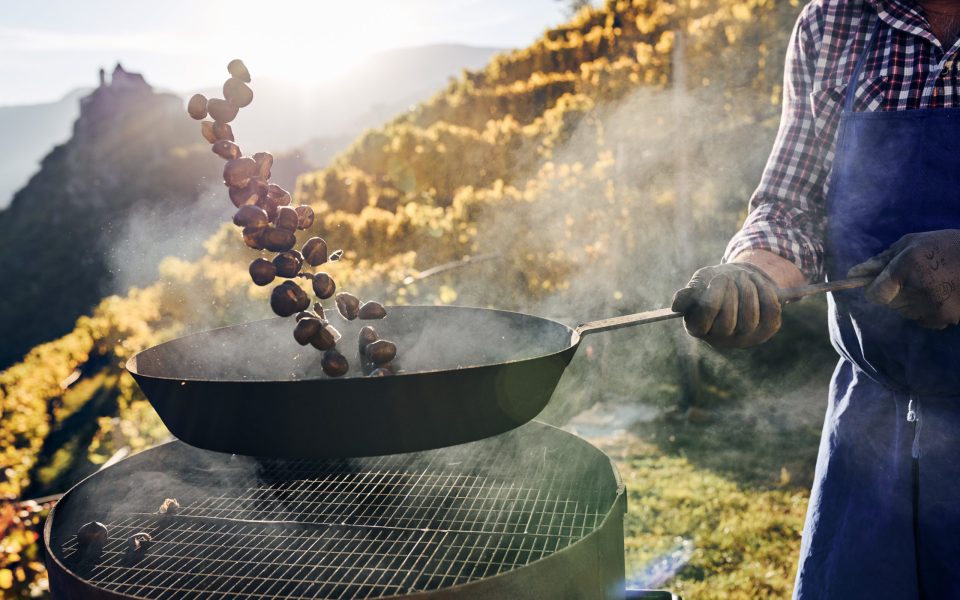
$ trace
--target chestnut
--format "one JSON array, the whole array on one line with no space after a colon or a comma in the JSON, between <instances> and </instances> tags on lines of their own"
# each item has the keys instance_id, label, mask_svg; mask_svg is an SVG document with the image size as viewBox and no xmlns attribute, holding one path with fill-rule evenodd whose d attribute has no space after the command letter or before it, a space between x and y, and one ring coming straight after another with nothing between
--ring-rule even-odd
<instances>
[{"instance_id":1,"label":"chestnut","mask_svg":"<svg viewBox=\"0 0 960 600\"><path fill-rule=\"evenodd\" d=\"M305 230L311 227L315 219L315 214L312 208L308 205L301 205L294 208L298 216L298 221L297 228L301 230Z\"/></svg>"},{"instance_id":2,"label":"chestnut","mask_svg":"<svg viewBox=\"0 0 960 600\"><path fill-rule=\"evenodd\" d=\"M228 63L227 68L228 73L240 80L247 83L251 82L251 78L248 70L243 62L239 59L233 59Z\"/></svg>"},{"instance_id":3,"label":"chestnut","mask_svg":"<svg viewBox=\"0 0 960 600\"><path fill-rule=\"evenodd\" d=\"M207 109L209 114L216 122L225 123L231 122L238 115L239 107L222 99L214 98L207 101Z\"/></svg>"},{"instance_id":4,"label":"chestnut","mask_svg":"<svg viewBox=\"0 0 960 600\"><path fill-rule=\"evenodd\" d=\"M358 317L361 319L366 319L370 320L377 319L383 319L386 315L386 310L381 303L373 301L368 301L361 305L358 312Z\"/></svg>"},{"instance_id":5,"label":"chestnut","mask_svg":"<svg viewBox=\"0 0 960 600\"><path fill-rule=\"evenodd\" d=\"M127 539L127 545L128 551L136 553L145 551L152 541L152 536L146 532L136 532Z\"/></svg>"},{"instance_id":6,"label":"chestnut","mask_svg":"<svg viewBox=\"0 0 960 600\"><path fill-rule=\"evenodd\" d=\"M263 237L268 228L266 227L245 227L242 232L244 243L249 247L256 250L263 250L265 247Z\"/></svg>"},{"instance_id":7,"label":"chestnut","mask_svg":"<svg viewBox=\"0 0 960 600\"><path fill-rule=\"evenodd\" d=\"M238 145L232 141L228 140L219 140L213 144L212 149L213 152L225 160L231 160L239 158L242 154Z\"/></svg>"},{"instance_id":8,"label":"chestnut","mask_svg":"<svg viewBox=\"0 0 960 600\"><path fill-rule=\"evenodd\" d=\"M240 227L266 227L269 223L267 213L261 208L254 205L248 204L239 207L233 218L233 223Z\"/></svg>"},{"instance_id":9,"label":"chestnut","mask_svg":"<svg viewBox=\"0 0 960 600\"><path fill-rule=\"evenodd\" d=\"M327 324L324 324L311 339L310 342L312 346L319 350L327 350L333 348L339 338L339 332Z\"/></svg>"},{"instance_id":10,"label":"chestnut","mask_svg":"<svg viewBox=\"0 0 960 600\"><path fill-rule=\"evenodd\" d=\"M249 86L241 80L235 77L231 77L224 82L223 89L223 94L228 103L237 107L242 108L247 106L253 101L253 92Z\"/></svg>"},{"instance_id":11,"label":"chestnut","mask_svg":"<svg viewBox=\"0 0 960 600\"><path fill-rule=\"evenodd\" d=\"M104 524L96 521L86 523L80 527L77 533L77 544L81 549L89 547L92 548L102 548L106 543L108 539L108 529Z\"/></svg>"},{"instance_id":12,"label":"chestnut","mask_svg":"<svg viewBox=\"0 0 960 600\"><path fill-rule=\"evenodd\" d=\"M298 215L294 209L288 206L279 206L276 219L276 228L283 229L292 232L296 232L299 219Z\"/></svg>"},{"instance_id":13,"label":"chestnut","mask_svg":"<svg viewBox=\"0 0 960 600\"><path fill-rule=\"evenodd\" d=\"M312 317L305 317L298 320L297 324L294 330L294 337L298 344L304 346L310 343L320 332L323 328L323 324L319 319Z\"/></svg>"},{"instance_id":14,"label":"chestnut","mask_svg":"<svg viewBox=\"0 0 960 600\"><path fill-rule=\"evenodd\" d=\"M347 359L335 349L330 349L325 351L321 361L321 367L326 374L331 377L338 377L346 374L349 369L349 365Z\"/></svg>"},{"instance_id":15,"label":"chestnut","mask_svg":"<svg viewBox=\"0 0 960 600\"><path fill-rule=\"evenodd\" d=\"M341 292L336 295L336 303L338 310L343 317L348 320L353 320L357 318L359 311L359 307L360 303L358 298L349 293Z\"/></svg>"},{"instance_id":16,"label":"chestnut","mask_svg":"<svg viewBox=\"0 0 960 600\"><path fill-rule=\"evenodd\" d=\"M224 140L235 141L235 138L230 125L224 122L214 122L212 126L213 132L215 138L214 141Z\"/></svg>"},{"instance_id":17,"label":"chestnut","mask_svg":"<svg viewBox=\"0 0 960 600\"><path fill-rule=\"evenodd\" d=\"M211 121L201 121L201 134L208 142L212 144L218 141L214 127L215 123Z\"/></svg>"},{"instance_id":18,"label":"chestnut","mask_svg":"<svg viewBox=\"0 0 960 600\"><path fill-rule=\"evenodd\" d=\"M257 174L257 167L255 162L250 157L243 157L230 160L226 163L223 173L223 178L226 184L230 187L242 187L247 185L252 177Z\"/></svg>"},{"instance_id":19,"label":"chestnut","mask_svg":"<svg viewBox=\"0 0 960 600\"><path fill-rule=\"evenodd\" d=\"M279 206L285 206L290 204L292 198L289 192L288 192L280 186L275 184L269 184L267 187L267 193L268 197L276 201Z\"/></svg>"},{"instance_id":20,"label":"chestnut","mask_svg":"<svg viewBox=\"0 0 960 600\"><path fill-rule=\"evenodd\" d=\"M313 290L316 296L322 299L327 299L334 295L336 288L335 282L331 276L324 272L314 273L312 280Z\"/></svg>"},{"instance_id":21,"label":"chestnut","mask_svg":"<svg viewBox=\"0 0 960 600\"><path fill-rule=\"evenodd\" d=\"M364 355L368 360L377 365L382 365L388 363L395 358L397 351L396 345L390 341L381 339L370 343L365 347Z\"/></svg>"},{"instance_id":22,"label":"chestnut","mask_svg":"<svg viewBox=\"0 0 960 600\"><path fill-rule=\"evenodd\" d=\"M187 104L187 112L194 120L204 120L207 116L207 98L201 94L194 94L189 100Z\"/></svg>"},{"instance_id":23,"label":"chestnut","mask_svg":"<svg viewBox=\"0 0 960 600\"><path fill-rule=\"evenodd\" d=\"M293 248L296 242L296 238L293 232L283 229L269 227L264 230L262 239L264 247L268 250L274 252L284 252Z\"/></svg>"},{"instance_id":24,"label":"chestnut","mask_svg":"<svg viewBox=\"0 0 960 600\"><path fill-rule=\"evenodd\" d=\"M274 263L263 258L257 258L249 264L249 271L252 280L256 285L261 286L267 285L273 281L277 275L278 270Z\"/></svg>"},{"instance_id":25,"label":"chestnut","mask_svg":"<svg viewBox=\"0 0 960 600\"><path fill-rule=\"evenodd\" d=\"M313 237L306 241L302 247L301 251L307 263L313 266L317 266L327 261L327 245L324 239L319 237Z\"/></svg>"},{"instance_id":26,"label":"chestnut","mask_svg":"<svg viewBox=\"0 0 960 600\"><path fill-rule=\"evenodd\" d=\"M303 263L303 259L299 252L291 250L279 254L274 258L272 264L276 267L276 276L287 278L294 278L299 272Z\"/></svg>"},{"instance_id":27,"label":"chestnut","mask_svg":"<svg viewBox=\"0 0 960 600\"><path fill-rule=\"evenodd\" d=\"M309 306L309 299L306 293L295 283L291 281L285 281L274 288L271 294L270 305L276 314L282 317L287 317L305 309Z\"/></svg>"},{"instance_id":28,"label":"chestnut","mask_svg":"<svg viewBox=\"0 0 960 600\"><path fill-rule=\"evenodd\" d=\"M180 508L180 505L177 499L173 498L166 498L158 510L158 514L164 515L168 515L172 516L178 513Z\"/></svg>"},{"instance_id":29,"label":"chestnut","mask_svg":"<svg viewBox=\"0 0 960 600\"><path fill-rule=\"evenodd\" d=\"M229 188L229 195L232 203L238 207L249 204L258 204L265 195L265 186L263 180L258 177L252 177L245 186Z\"/></svg>"},{"instance_id":30,"label":"chestnut","mask_svg":"<svg viewBox=\"0 0 960 600\"><path fill-rule=\"evenodd\" d=\"M379 336L371 326L363 326L359 333L358 346L360 355L363 357L366 346L378 340Z\"/></svg>"},{"instance_id":31,"label":"chestnut","mask_svg":"<svg viewBox=\"0 0 960 600\"><path fill-rule=\"evenodd\" d=\"M258 165L259 173L260 177L267 179L271 176L271 172L274 159L271 153L263 152L258 152L253 155L253 158Z\"/></svg>"}]
</instances>

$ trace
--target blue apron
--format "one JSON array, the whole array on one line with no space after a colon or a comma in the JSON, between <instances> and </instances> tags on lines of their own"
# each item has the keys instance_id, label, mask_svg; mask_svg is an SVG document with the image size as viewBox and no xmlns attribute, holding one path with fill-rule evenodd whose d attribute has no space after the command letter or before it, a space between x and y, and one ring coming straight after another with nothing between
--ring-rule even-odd
<instances>
[{"instance_id":1,"label":"blue apron","mask_svg":"<svg viewBox=\"0 0 960 600\"><path fill-rule=\"evenodd\" d=\"M835 293L829 299L831 340L842 357L833 377L801 548L801 554L794 594L797 599L872 599L960 598L960 326L940 331L925 330L889 309L868 303L861 290ZM850 267L886 249L906 233L960 228L960 109L926 109L892 112L853 112L854 96L866 56L878 36L880 22L878 18L866 49L859 58L845 96L827 201L828 230L826 252L828 279L842 279Z\"/></svg>"}]
</instances>

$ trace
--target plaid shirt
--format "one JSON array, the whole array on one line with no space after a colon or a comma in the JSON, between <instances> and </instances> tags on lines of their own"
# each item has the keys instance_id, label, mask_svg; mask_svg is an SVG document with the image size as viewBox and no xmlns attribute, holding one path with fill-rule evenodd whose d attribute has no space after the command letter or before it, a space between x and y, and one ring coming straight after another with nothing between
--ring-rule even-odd
<instances>
[{"instance_id":1,"label":"plaid shirt","mask_svg":"<svg viewBox=\"0 0 960 600\"><path fill-rule=\"evenodd\" d=\"M960 106L959 42L944 50L932 31L920 7L907 0L814 0L802 10L788 45L784 80L783 109L779 131L759 185L750 201L750 212L742 228L729 243L724 256L725 261L748 249L765 249L794 262L811 282L822 279L826 221L825 202L839 119L847 84L878 17L881 21L877 40L867 58L855 92L855 111L893 111Z\"/></svg>"}]
</instances>

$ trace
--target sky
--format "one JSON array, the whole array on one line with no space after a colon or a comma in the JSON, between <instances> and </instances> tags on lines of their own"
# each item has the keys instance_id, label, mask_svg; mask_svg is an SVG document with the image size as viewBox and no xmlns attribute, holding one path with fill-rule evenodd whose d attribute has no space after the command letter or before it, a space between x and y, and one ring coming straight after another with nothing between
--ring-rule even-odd
<instances>
[{"instance_id":1,"label":"sky","mask_svg":"<svg viewBox=\"0 0 960 600\"><path fill-rule=\"evenodd\" d=\"M253 74L311 87L335 78L365 55L392 48L447 43L509 48L525 47L549 27L565 21L564 3L553 0L229 0L166 0L158 2L135 0L39 0L32 2L2 1L0 26L0 106L55 101L75 88L96 86L98 69L103 65L109 72L118 59L127 70L143 73L153 86L180 92L211 85L231 58L242 58Z\"/></svg>"}]
</instances>

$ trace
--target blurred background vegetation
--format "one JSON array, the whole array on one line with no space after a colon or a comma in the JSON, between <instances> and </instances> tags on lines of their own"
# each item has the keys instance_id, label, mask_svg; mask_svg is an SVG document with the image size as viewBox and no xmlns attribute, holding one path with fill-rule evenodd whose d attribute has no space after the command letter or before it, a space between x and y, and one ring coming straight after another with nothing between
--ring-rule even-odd
<instances>
[{"instance_id":1,"label":"blurred background vegetation","mask_svg":"<svg viewBox=\"0 0 960 600\"><path fill-rule=\"evenodd\" d=\"M697 265L714 264L743 217L778 126L784 48L800 5L790 0L609 0L600 7L584 6L529 47L497 55L483 68L464 72L432 97L358 137L322 169L309 170L296 178L295 203L310 203L319 217L302 238L323 234L332 248L345 248L345 260L329 266L341 289L394 304L462 304L521 310L571 323L665 306ZM593 337L581 348L542 419L561 424L599 402L626 401L656 407L658 418L632 427L628 438L612 436L596 441L617 460L630 490L627 553L629 571L638 572L683 541L692 547L688 562L664 585L693 599L789 596L832 354L826 336L822 301L806 301L788 309L782 334L758 351L719 353L687 339L676 321ZM64 335L38 344L0 373L0 544L0 590L13 597L43 594L46 586L38 543L39 525L50 503L22 502L62 491L107 462L170 437L122 365L133 353L186 332L271 316L266 290L250 285L246 267L257 253L245 247L236 228L225 224L192 256L167 257L160 265L160 278L103 298ZM206 148L195 134L187 145L167 144L170 155L207 169L206 158L188 159ZM227 222L234 209L223 194L196 193ZM245 148L242 116L234 125L238 143ZM173 165L184 185L198 176ZM428 268L456 265L428 277ZM151 185L163 187L169 180L160 175Z\"/></svg>"}]
</instances>

